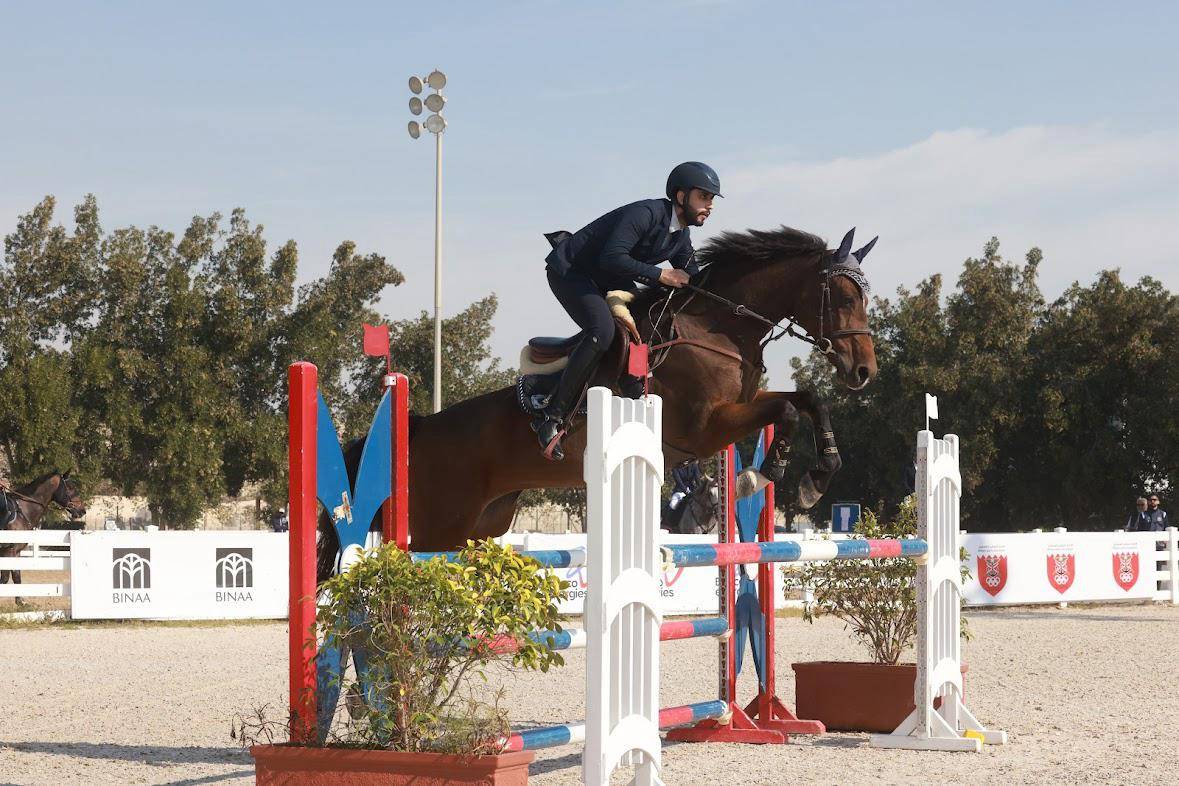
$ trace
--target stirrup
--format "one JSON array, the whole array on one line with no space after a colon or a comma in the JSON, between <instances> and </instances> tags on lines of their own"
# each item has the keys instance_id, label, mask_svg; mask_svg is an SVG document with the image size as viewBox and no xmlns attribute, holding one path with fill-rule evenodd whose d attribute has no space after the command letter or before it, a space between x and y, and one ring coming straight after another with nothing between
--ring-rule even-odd
<instances>
[{"instance_id":1,"label":"stirrup","mask_svg":"<svg viewBox=\"0 0 1179 786\"><path fill-rule=\"evenodd\" d=\"M553 438L543 450L542 454L548 461L562 461L565 456L561 443L567 432L562 428Z\"/></svg>"},{"instance_id":2,"label":"stirrup","mask_svg":"<svg viewBox=\"0 0 1179 786\"><path fill-rule=\"evenodd\" d=\"M556 429L554 434L547 442L541 441L542 454L550 461L558 461L563 460L564 454L560 443L567 433L567 429L561 420L542 413L532 421L531 425L540 440L545 440L540 430L551 423Z\"/></svg>"}]
</instances>

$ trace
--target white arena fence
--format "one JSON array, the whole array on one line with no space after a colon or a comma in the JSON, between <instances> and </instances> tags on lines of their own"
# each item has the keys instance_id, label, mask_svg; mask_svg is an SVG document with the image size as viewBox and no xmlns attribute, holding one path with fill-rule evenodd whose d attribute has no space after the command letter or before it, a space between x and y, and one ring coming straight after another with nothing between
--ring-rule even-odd
<instances>
[{"instance_id":1,"label":"white arena fence","mask_svg":"<svg viewBox=\"0 0 1179 786\"><path fill-rule=\"evenodd\" d=\"M22 585L0 584L0 598L70 598L71 616L78 619L172 619L285 618L289 569L286 533L244 531L174 532L33 530L20 532L0 530L0 543L28 543L19 556L0 558L0 570L25 571ZM971 578L962 588L966 606L1054 604L1073 602L1157 601L1179 605L1179 539L1175 528L1153 533L1069 532L1063 528L1048 532L1018 533L962 533ZM668 616L714 614L718 609L718 578L705 571L671 569L661 575L659 611ZM512 534L500 539L523 550L585 549L586 535ZM115 548L124 556L134 552L147 561L153 588L119 587L115 585L138 583L114 576ZM582 614L590 577L583 566L555 571L571 584L560 610L566 615ZM663 535L658 540L682 543L716 543L716 536ZM844 539L848 536L810 533L776 535L776 540ZM781 571L774 571L777 606L801 605L806 599L783 601Z\"/></svg>"}]
</instances>

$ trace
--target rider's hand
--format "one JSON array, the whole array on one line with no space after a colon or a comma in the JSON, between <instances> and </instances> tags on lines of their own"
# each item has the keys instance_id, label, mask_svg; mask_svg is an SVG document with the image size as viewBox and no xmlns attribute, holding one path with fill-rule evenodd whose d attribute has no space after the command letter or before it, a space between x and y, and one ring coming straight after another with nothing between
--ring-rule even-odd
<instances>
[{"instance_id":1,"label":"rider's hand","mask_svg":"<svg viewBox=\"0 0 1179 786\"><path fill-rule=\"evenodd\" d=\"M659 279L660 283L664 285L679 288L689 283L689 275L682 270L672 268L668 268L661 271Z\"/></svg>"}]
</instances>

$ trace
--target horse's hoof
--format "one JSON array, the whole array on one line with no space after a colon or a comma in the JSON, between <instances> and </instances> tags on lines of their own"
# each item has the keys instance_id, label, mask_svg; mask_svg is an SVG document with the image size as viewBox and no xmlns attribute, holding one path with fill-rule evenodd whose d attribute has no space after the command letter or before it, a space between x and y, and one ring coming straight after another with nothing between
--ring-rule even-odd
<instances>
[{"instance_id":1,"label":"horse's hoof","mask_svg":"<svg viewBox=\"0 0 1179 786\"><path fill-rule=\"evenodd\" d=\"M737 499L743 499L752 496L756 494L766 487L771 481L758 471L751 468L743 471L737 475L735 482L735 492Z\"/></svg>"},{"instance_id":2,"label":"horse's hoof","mask_svg":"<svg viewBox=\"0 0 1179 786\"><path fill-rule=\"evenodd\" d=\"M801 476L799 487L799 495L798 499L799 507L803 510L808 510L816 505L824 494L816 488L809 474Z\"/></svg>"}]
</instances>

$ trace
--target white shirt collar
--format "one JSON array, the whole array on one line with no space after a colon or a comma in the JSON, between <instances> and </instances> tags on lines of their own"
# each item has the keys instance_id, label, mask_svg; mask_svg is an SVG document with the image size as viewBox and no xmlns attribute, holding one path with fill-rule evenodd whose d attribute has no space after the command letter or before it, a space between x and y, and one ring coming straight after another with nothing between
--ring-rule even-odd
<instances>
[{"instance_id":1,"label":"white shirt collar","mask_svg":"<svg viewBox=\"0 0 1179 786\"><path fill-rule=\"evenodd\" d=\"M669 234L679 231L683 228L681 225L676 213L675 205L669 201L671 212L671 219L669 223Z\"/></svg>"}]
</instances>

